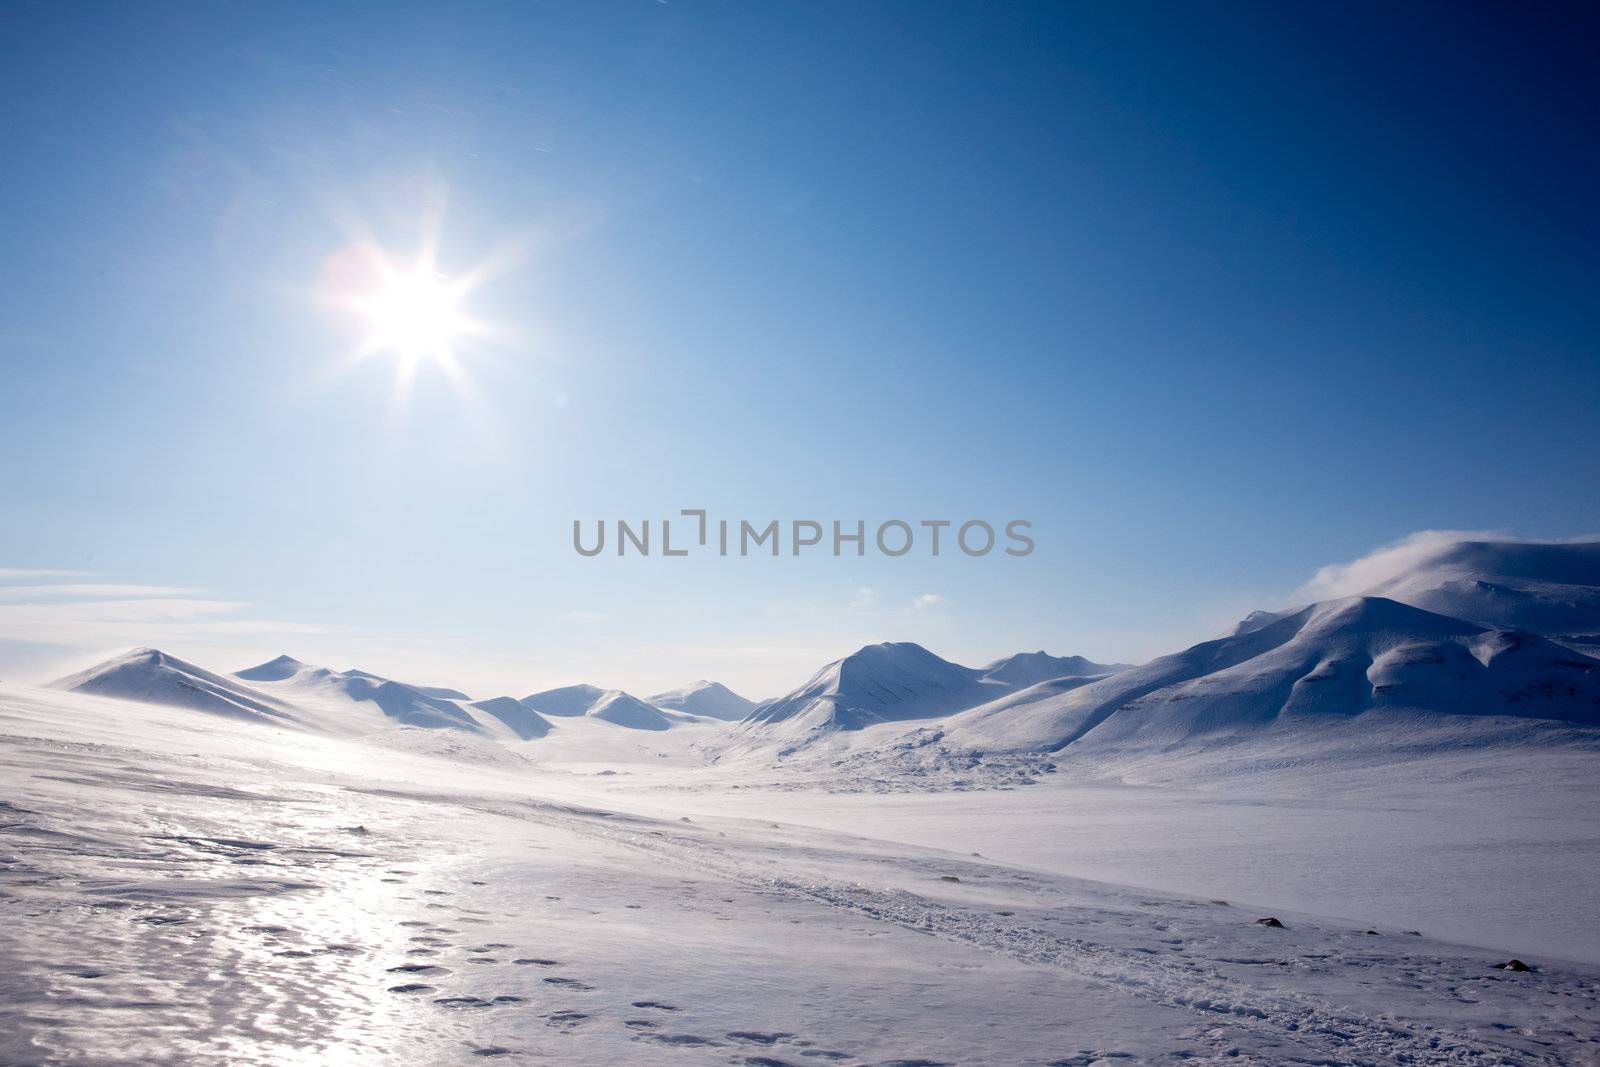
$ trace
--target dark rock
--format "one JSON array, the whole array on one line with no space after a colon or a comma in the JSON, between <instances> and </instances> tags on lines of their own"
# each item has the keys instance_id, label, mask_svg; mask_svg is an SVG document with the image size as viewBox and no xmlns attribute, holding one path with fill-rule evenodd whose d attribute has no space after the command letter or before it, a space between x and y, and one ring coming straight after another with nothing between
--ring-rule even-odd
<instances>
[{"instance_id":1,"label":"dark rock","mask_svg":"<svg viewBox=\"0 0 1600 1067\"><path fill-rule=\"evenodd\" d=\"M1255 920L1255 924L1273 928L1285 928L1284 924L1275 917L1266 917Z\"/></svg>"},{"instance_id":2,"label":"dark rock","mask_svg":"<svg viewBox=\"0 0 1600 1067\"><path fill-rule=\"evenodd\" d=\"M1502 969L1517 972L1532 972L1533 968L1519 959L1514 958L1504 963L1496 965L1497 969Z\"/></svg>"}]
</instances>

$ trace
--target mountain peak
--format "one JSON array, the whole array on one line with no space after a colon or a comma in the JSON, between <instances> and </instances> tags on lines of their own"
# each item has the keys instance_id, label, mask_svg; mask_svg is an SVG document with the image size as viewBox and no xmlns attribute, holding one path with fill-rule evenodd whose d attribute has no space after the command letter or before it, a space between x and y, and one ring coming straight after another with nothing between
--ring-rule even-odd
<instances>
[{"instance_id":1,"label":"mountain peak","mask_svg":"<svg viewBox=\"0 0 1600 1067\"><path fill-rule=\"evenodd\" d=\"M186 708L227 717L267 723L300 725L290 705L151 647L140 647L52 683L52 688L154 704Z\"/></svg>"},{"instance_id":2,"label":"mountain peak","mask_svg":"<svg viewBox=\"0 0 1600 1067\"><path fill-rule=\"evenodd\" d=\"M1078 655L1054 656L1042 650L1031 652L1020 652L989 664L982 673L985 678L1021 689L1046 681L1061 678L1081 678L1108 675L1128 668L1127 664L1100 664Z\"/></svg>"},{"instance_id":3,"label":"mountain peak","mask_svg":"<svg viewBox=\"0 0 1600 1067\"><path fill-rule=\"evenodd\" d=\"M786 731L805 733L816 729L859 729L876 723L937 716L971 707L1004 692L1009 687L982 679L981 672L946 661L922 646L909 642L887 642L864 646L848 656L825 666L804 686L783 697L760 704L745 721L751 724L787 723Z\"/></svg>"},{"instance_id":4,"label":"mountain peak","mask_svg":"<svg viewBox=\"0 0 1600 1067\"><path fill-rule=\"evenodd\" d=\"M648 702L656 706L728 721L736 721L744 718L755 707L755 703L735 693L719 682L700 679L686 686L650 697Z\"/></svg>"},{"instance_id":5,"label":"mountain peak","mask_svg":"<svg viewBox=\"0 0 1600 1067\"><path fill-rule=\"evenodd\" d=\"M260 664L235 672L236 677L257 681L277 681L291 677L305 669L308 665L286 654L281 654L275 658Z\"/></svg>"},{"instance_id":6,"label":"mountain peak","mask_svg":"<svg viewBox=\"0 0 1600 1067\"><path fill-rule=\"evenodd\" d=\"M584 682L539 692L522 698L521 703L526 707L547 716L570 717L585 715L608 691Z\"/></svg>"}]
</instances>

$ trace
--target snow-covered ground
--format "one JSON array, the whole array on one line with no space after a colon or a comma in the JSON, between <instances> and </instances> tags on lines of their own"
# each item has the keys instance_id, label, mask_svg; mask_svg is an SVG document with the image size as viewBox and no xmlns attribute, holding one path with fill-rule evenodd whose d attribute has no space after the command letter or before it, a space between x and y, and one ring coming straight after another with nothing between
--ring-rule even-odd
<instances>
[{"instance_id":1,"label":"snow-covered ground","mask_svg":"<svg viewBox=\"0 0 1600 1067\"><path fill-rule=\"evenodd\" d=\"M696 767L684 743L698 728L624 732L613 775L554 758L530 763L498 742L453 730L397 730L372 742L88 695L0 686L5 922L0 924L0 1063L451 1063L485 1055L557 1063L883 1064L1222 1061L1259 1063L1591 1063L1600 1054L1599 965L1517 950L1536 970L1520 973L1494 967L1511 954L1447 943L1446 924L1406 933L1415 913L1369 887L1391 882L1437 898L1438 914L1484 908L1509 865L1492 857L1509 840L1540 843L1519 886L1591 867L1593 791L1583 789L1578 764L1528 780L1520 796L1510 777L1483 789L1484 804L1457 811L1462 822L1499 806L1519 828L1440 836L1438 853L1422 848L1473 794L1475 769L1436 770L1460 786L1442 800L1432 784L1413 778L1359 782L1320 798L1095 786L1047 775L1041 786L982 794L731 790L726 769ZM1340 921L1278 907L1364 883ZM1221 903L1216 885L1263 887ZM1066 874L1128 875L1136 888Z\"/></svg>"},{"instance_id":2,"label":"snow-covered ground","mask_svg":"<svg viewBox=\"0 0 1600 1067\"><path fill-rule=\"evenodd\" d=\"M1600 774L1600 543L1459 542L1405 553L1405 568L1350 566L1318 574L1314 604L1254 613L1229 634L1134 667L1030 651L971 668L909 643L872 644L824 666L794 692L757 704L705 679L646 699L589 682L517 697L476 694L277 658L227 674L154 649L136 649L42 689L0 685L0 1063L439 1063L479 1056L580 1063L854 1064L1199 1062L1358 1063L1600 1063L1600 907Z\"/></svg>"}]
</instances>

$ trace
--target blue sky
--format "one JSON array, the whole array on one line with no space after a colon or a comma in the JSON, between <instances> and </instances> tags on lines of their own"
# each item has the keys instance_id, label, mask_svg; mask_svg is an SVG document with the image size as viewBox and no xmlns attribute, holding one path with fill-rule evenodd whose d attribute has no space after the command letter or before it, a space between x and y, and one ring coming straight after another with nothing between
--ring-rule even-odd
<instances>
[{"instance_id":1,"label":"blue sky","mask_svg":"<svg viewBox=\"0 0 1600 1067\"><path fill-rule=\"evenodd\" d=\"M761 697L793 686L823 662L870 640L911 639L969 663L1024 648L1137 660L1209 635L1239 613L1288 598L1319 567L1429 527L1569 536L1599 529L1594 92L1583 30L1552 9L1128 5L724 4L675 1L492 5L28 5L0 8L5 170L0 306L0 673L38 676L146 642L227 670L277 653L501 692L583 679L650 691L709 674ZM738 519L1029 518L1038 550L1011 558L579 559L569 545L572 519L657 518L690 506ZM465 301L496 333L457 347L468 390L424 360L400 404L391 354L350 363L351 330L319 299L328 261L360 234L398 257L416 249L428 218L439 219L439 272L455 278L490 259L504 268Z\"/></svg>"}]
</instances>

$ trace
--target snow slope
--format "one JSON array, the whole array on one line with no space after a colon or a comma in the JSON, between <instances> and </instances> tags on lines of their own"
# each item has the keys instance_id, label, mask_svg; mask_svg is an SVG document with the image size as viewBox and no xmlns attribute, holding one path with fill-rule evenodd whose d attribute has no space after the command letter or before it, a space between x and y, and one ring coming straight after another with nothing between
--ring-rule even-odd
<instances>
[{"instance_id":1,"label":"snow slope","mask_svg":"<svg viewBox=\"0 0 1600 1067\"><path fill-rule=\"evenodd\" d=\"M506 725L521 740L530 740L545 737L551 730L551 722L515 698L503 696L472 703L472 707L493 717Z\"/></svg>"},{"instance_id":2,"label":"snow slope","mask_svg":"<svg viewBox=\"0 0 1600 1067\"><path fill-rule=\"evenodd\" d=\"M735 693L720 683L702 679L681 688L654 695L647 702L658 707L676 710L726 721L737 721L746 717L755 707L755 703Z\"/></svg>"},{"instance_id":3,"label":"snow slope","mask_svg":"<svg viewBox=\"0 0 1600 1067\"><path fill-rule=\"evenodd\" d=\"M623 691L612 691L606 693L590 707L585 716L631 729L656 731L670 729L676 723L659 709Z\"/></svg>"},{"instance_id":4,"label":"snow slope","mask_svg":"<svg viewBox=\"0 0 1600 1067\"><path fill-rule=\"evenodd\" d=\"M1345 722L1373 710L1444 716L1501 716L1555 720L1585 726L1600 725L1600 663L1533 634L1493 630L1381 598L1354 597L1308 607L1241 634L1214 640L1066 692L1041 691L1035 699L1003 699L958 715L944 725L941 742L949 747L1002 752L1058 752L1073 745L1101 748L1118 745L1161 746L1330 718Z\"/></svg>"},{"instance_id":5,"label":"snow slope","mask_svg":"<svg viewBox=\"0 0 1600 1067\"><path fill-rule=\"evenodd\" d=\"M983 672L948 662L913 642L872 644L824 667L803 686L785 696L759 704L741 726L752 735L777 733L789 739L828 730L857 730L872 724L951 714L1009 692L1010 685L983 677Z\"/></svg>"},{"instance_id":6,"label":"snow slope","mask_svg":"<svg viewBox=\"0 0 1600 1067\"><path fill-rule=\"evenodd\" d=\"M398 726L460 730L489 737L510 736L510 731L495 718L458 700L429 694L446 690L425 690L354 669L341 672L301 662L285 654L235 673L235 677L251 681L256 687L302 710L301 718L329 732L360 735Z\"/></svg>"},{"instance_id":7,"label":"snow slope","mask_svg":"<svg viewBox=\"0 0 1600 1067\"><path fill-rule=\"evenodd\" d=\"M586 714L608 691L596 686L587 684L577 684L532 694L522 699L521 703L526 707L546 716L576 716Z\"/></svg>"},{"instance_id":8,"label":"snow slope","mask_svg":"<svg viewBox=\"0 0 1600 1067\"><path fill-rule=\"evenodd\" d=\"M570 795L566 780L531 768L452 762L347 740L80 694L0 686L0 766L5 767L6 923L0 925L0 1062L275 1065L302 1062L465 1063L490 1058L576 1064L1021 1064L1168 1063L1553 1064L1593 1062L1600 1053L1600 969L1520 951L1534 971L1500 970L1510 954L1448 944L1369 914L1359 924L1184 893L1131 888L954 852L764 819L699 814L657 797L653 813ZM1473 855L1464 854L1435 894L1472 893ZM969 841L994 814L946 809ZM1071 834L1071 806L1056 805L1057 833ZM414 735L476 740L456 731L408 731ZM1553 862L1575 862L1570 848L1551 851Z\"/></svg>"},{"instance_id":9,"label":"snow slope","mask_svg":"<svg viewBox=\"0 0 1600 1067\"><path fill-rule=\"evenodd\" d=\"M140 648L52 683L53 688L148 703L169 705L246 721L302 724L302 719L290 704L152 648Z\"/></svg>"},{"instance_id":10,"label":"snow slope","mask_svg":"<svg viewBox=\"0 0 1600 1067\"><path fill-rule=\"evenodd\" d=\"M1017 653L990 664L984 669L983 678L1020 689L1053 679L1093 677L1108 675L1128 668L1128 664L1098 664L1079 656L1054 656L1042 651Z\"/></svg>"},{"instance_id":11,"label":"snow slope","mask_svg":"<svg viewBox=\"0 0 1600 1067\"><path fill-rule=\"evenodd\" d=\"M1497 541L1464 541L1445 544L1412 568L1369 589L1367 595L1380 596L1493 628L1528 630L1545 636L1600 635L1600 542L1544 543Z\"/></svg>"}]
</instances>

